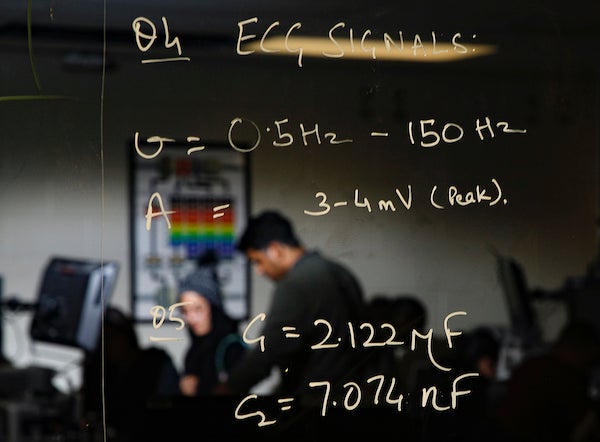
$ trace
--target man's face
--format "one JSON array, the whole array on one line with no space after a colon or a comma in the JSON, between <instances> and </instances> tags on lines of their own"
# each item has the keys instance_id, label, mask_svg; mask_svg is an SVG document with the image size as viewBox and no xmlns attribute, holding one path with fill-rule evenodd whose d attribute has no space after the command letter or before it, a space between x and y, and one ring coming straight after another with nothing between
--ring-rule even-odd
<instances>
[{"instance_id":1,"label":"man's face","mask_svg":"<svg viewBox=\"0 0 600 442\"><path fill-rule=\"evenodd\" d=\"M253 265L256 272L261 275L266 277L274 281L280 280L287 273L287 269L283 265L282 252L281 248L275 243L271 243L266 249L255 249L251 248L247 250L246 255Z\"/></svg>"}]
</instances>

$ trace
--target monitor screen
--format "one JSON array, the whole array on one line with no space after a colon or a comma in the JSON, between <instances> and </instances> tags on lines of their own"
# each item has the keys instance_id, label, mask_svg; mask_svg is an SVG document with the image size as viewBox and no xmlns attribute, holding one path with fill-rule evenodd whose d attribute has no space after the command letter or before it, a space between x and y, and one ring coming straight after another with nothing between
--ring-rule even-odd
<instances>
[{"instance_id":1,"label":"monitor screen","mask_svg":"<svg viewBox=\"0 0 600 442\"><path fill-rule=\"evenodd\" d=\"M34 340L59 344L80 348L90 351L96 347L100 329L103 309L112 294L116 281L119 267L117 263L56 257L52 257L49 262L42 277L37 303L35 307L30 333Z\"/></svg>"}]
</instances>

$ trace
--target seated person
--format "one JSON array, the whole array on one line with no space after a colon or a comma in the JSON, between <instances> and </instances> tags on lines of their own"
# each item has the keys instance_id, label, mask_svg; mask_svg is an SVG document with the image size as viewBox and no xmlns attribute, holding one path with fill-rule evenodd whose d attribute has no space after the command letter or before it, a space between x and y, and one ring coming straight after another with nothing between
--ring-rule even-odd
<instances>
[{"instance_id":1,"label":"seated person","mask_svg":"<svg viewBox=\"0 0 600 442\"><path fill-rule=\"evenodd\" d=\"M373 367L377 367L376 370L389 376L400 376L400 381L404 386L408 382L409 372L412 366L402 360L409 360L408 354L410 347L412 330L415 329L420 332L424 331L426 319L426 312L423 303L415 297L409 295L399 296L394 296L378 293L369 300L367 306L367 318L375 329L374 342L384 342L394 333L392 337L394 341L405 343L401 346L384 346L375 348L370 355L374 362ZM388 329L382 328L382 324L390 324L393 328L393 332Z\"/></svg>"},{"instance_id":2,"label":"seated person","mask_svg":"<svg viewBox=\"0 0 600 442\"><path fill-rule=\"evenodd\" d=\"M506 392L497 412L498 421L505 434L504 441L547 441L600 440L600 430L598 408L589 391L593 370L600 362L600 340L591 324L573 322L566 325L550 349L543 353L530 356L515 368L507 384Z\"/></svg>"},{"instance_id":3,"label":"seated person","mask_svg":"<svg viewBox=\"0 0 600 442\"><path fill-rule=\"evenodd\" d=\"M226 381L229 371L239 361L245 350L245 345L240 337L238 323L225 312L222 303L220 286L215 266L216 257L211 253L200 258L197 267L180 283L179 292L179 302L183 303L181 309L190 333L191 343L186 352L184 363L184 369L180 382L180 390L183 395L192 397L212 394L212 389L220 382Z\"/></svg>"},{"instance_id":4,"label":"seated person","mask_svg":"<svg viewBox=\"0 0 600 442\"><path fill-rule=\"evenodd\" d=\"M503 391L503 384L497 381L497 367L500 354L501 340L500 332L489 326L482 325L455 337L453 343L451 365L452 371L447 373L448 385L459 375L470 374L476 374L460 381L460 389L469 393L460 396L457 401L457 408L443 413L435 420L435 425L429 427L428 433L433 440L458 441L462 442L489 441L495 440L498 431L495 419L495 413Z\"/></svg>"},{"instance_id":5,"label":"seated person","mask_svg":"<svg viewBox=\"0 0 600 442\"><path fill-rule=\"evenodd\" d=\"M154 347L142 348L139 344L132 319L115 307L107 307L104 319L104 344L99 340L96 350L87 355L84 365L83 380L83 391L84 409L88 418L99 425L105 412L106 423L111 433L121 440L130 436L142 422L145 409L149 402L155 399L179 395L178 386L179 375L171 358L165 350ZM105 398L105 406L103 412L103 398Z\"/></svg>"}]
</instances>

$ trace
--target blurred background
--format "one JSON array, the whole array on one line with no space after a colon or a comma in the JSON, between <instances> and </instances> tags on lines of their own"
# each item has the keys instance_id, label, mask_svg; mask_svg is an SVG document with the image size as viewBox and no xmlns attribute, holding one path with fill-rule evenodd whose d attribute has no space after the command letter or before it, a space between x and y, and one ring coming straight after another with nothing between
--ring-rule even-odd
<instances>
[{"instance_id":1,"label":"blurred background","mask_svg":"<svg viewBox=\"0 0 600 442\"><path fill-rule=\"evenodd\" d=\"M156 319L173 304L176 278L208 247L220 250L227 310L243 322L268 309L272 286L254 274L232 245L249 215L266 208L278 208L292 219L305 243L350 266L361 281L367 298L415 295L427 309L427 327L443 338L443 319L453 311L468 313L453 320L453 327L467 332L483 327L491 329L500 347L494 379L504 385L523 361L548 350L571 322L584 323L598 334L598 263L599 18L591 1L560 2L510 1L412 4L384 1L374 5L355 2L157 1L88 2L7 0L0 7L0 293L2 297L2 352L5 363L3 431L9 441L80 434L78 408L69 401L81 391L85 356L101 336L101 311L109 303L132 316L141 347L160 346L180 368L188 339L171 321L157 326ZM24 430L19 422L25 413L21 393L35 384L67 396L68 412L58 411L76 430ZM148 231L145 217L153 192L161 193L165 210L203 214L205 221L155 218ZM80 289L58 287L67 272L83 275ZM51 267L57 257L76 267ZM40 412L34 405L29 422L39 422ZM256 390L269 395L269 383Z\"/></svg>"}]
</instances>

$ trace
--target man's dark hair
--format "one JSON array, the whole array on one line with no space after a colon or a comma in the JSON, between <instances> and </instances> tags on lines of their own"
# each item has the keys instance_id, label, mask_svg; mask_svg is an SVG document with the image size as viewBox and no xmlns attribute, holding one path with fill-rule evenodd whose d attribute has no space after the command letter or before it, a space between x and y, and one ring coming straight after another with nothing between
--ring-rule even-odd
<instances>
[{"instance_id":1,"label":"man's dark hair","mask_svg":"<svg viewBox=\"0 0 600 442\"><path fill-rule=\"evenodd\" d=\"M284 216L278 212L271 210L267 210L249 219L247 226L236 246L239 250L244 252L249 249L264 250L273 240L290 246L297 247L301 245L295 233L291 222Z\"/></svg>"},{"instance_id":2,"label":"man's dark hair","mask_svg":"<svg viewBox=\"0 0 600 442\"><path fill-rule=\"evenodd\" d=\"M413 329L420 333L424 333L427 320L427 311L425 306L422 301L415 296L408 294L404 295L399 295L393 299L390 312L393 316L395 324L398 330L410 334Z\"/></svg>"}]
</instances>

